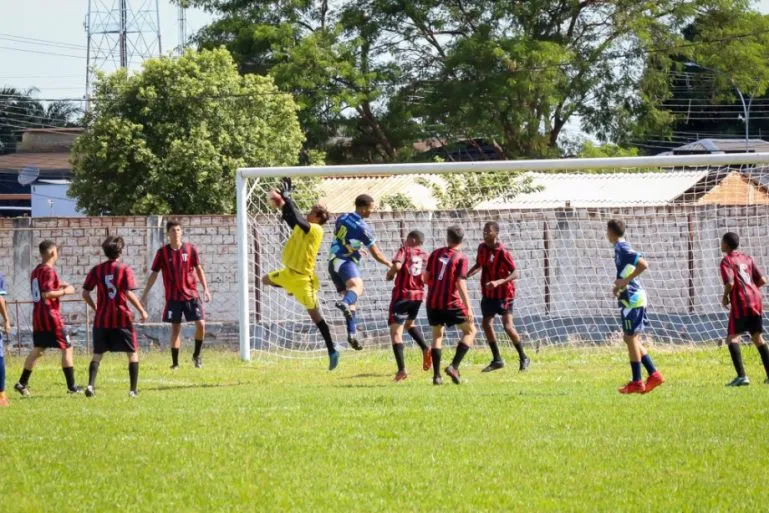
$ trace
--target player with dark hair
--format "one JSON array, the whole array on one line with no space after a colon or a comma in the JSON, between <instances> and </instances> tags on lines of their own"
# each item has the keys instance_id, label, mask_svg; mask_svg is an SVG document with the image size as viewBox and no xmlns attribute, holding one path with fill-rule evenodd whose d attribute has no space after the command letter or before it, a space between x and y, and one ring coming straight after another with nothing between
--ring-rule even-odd
<instances>
[{"instance_id":1,"label":"player with dark hair","mask_svg":"<svg viewBox=\"0 0 769 513\"><path fill-rule=\"evenodd\" d=\"M120 261L124 248L124 241L122 237L108 236L101 245L107 260L91 269L84 282L82 296L85 301L95 312L93 327L93 357L89 367L89 382L85 392L87 397L93 397L95 393L95 384L99 366L105 352L122 352L127 353L129 364L130 397L136 397L139 371L138 345L129 303L138 311L142 322L146 321L148 315L133 291L138 289L132 269ZM92 300L91 293L95 287L97 291L97 304Z\"/></svg>"},{"instance_id":2,"label":"player with dark hair","mask_svg":"<svg viewBox=\"0 0 769 513\"><path fill-rule=\"evenodd\" d=\"M356 304L363 292L363 281L360 274L359 265L362 254L365 250L369 251L375 260L388 268L392 268L392 263L386 258L376 245L376 241L373 233L365 220L370 216L374 209L374 199L365 193L356 197L355 202L355 212L345 214L336 219L334 239L331 246L329 263L328 267L330 275L338 293L342 295L342 299L335 305L344 315L347 324L348 342L351 347L356 350L361 350L362 346L357 337L356 310Z\"/></svg>"},{"instance_id":3,"label":"player with dark hair","mask_svg":"<svg viewBox=\"0 0 769 513\"><path fill-rule=\"evenodd\" d=\"M25 361L23 371L19 380L14 387L24 398L30 395L28 387L29 379L37 361L43 354L47 348L56 348L61 350L62 354L61 362L67 385L68 393L73 394L81 391L76 385L73 364L73 349L60 312L60 297L75 294L75 289L69 284L60 280L54 266L58 257L58 249L54 241L46 240L39 244L39 251L42 261L31 273L31 290L33 302L33 348Z\"/></svg>"},{"instance_id":4,"label":"player with dark hair","mask_svg":"<svg viewBox=\"0 0 769 513\"><path fill-rule=\"evenodd\" d=\"M641 254L636 252L624 238L625 222L613 219L607 222L607 238L614 245L615 255L615 263L617 271L613 289L614 296L618 298L624 341L627 345L632 375L632 380L618 391L623 394L638 393L648 393L664 382L662 375L656 369L647 351L640 340L640 334L648 323L646 311L647 301L646 293L637 279L648 268L648 264ZM641 365L645 367L649 376L646 382L642 382Z\"/></svg>"},{"instance_id":5,"label":"player with dark hair","mask_svg":"<svg viewBox=\"0 0 769 513\"><path fill-rule=\"evenodd\" d=\"M157 279L158 274L162 271L166 303L162 320L171 324L171 334L170 341L172 357L172 371L179 368L178 358L181 342L182 315L187 322L195 322L195 348L192 358L196 368L202 368L201 352L205 333L204 311L197 288L197 281L201 282L206 303L210 302L211 298L204 270L199 258L198 250L194 245L182 241L182 228L179 222L171 220L165 225L169 243L158 250L154 259L149 277L141 299L142 303L146 305L149 292Z\"/></svg>"},{"instance_id":6,"label":"player with dark hair","mask_svg":"<svg viewBox=\"0 0 769 513\"><path fill-rule=\"evenodd\" d=\"M409 233L403 245L397 252L392 260L392 266L385 277L389 281L395 280L389 310L388 322L391 340L398 370L395 377L395 381L401 381L407 378L405 367L403 351L403 332L406 331L421 348L423 356L423 370L428 371L432 363L430 351L419 328L414 323L424 298L424 283L423 274L428 255L422 248L424 241L424 235L421 231L415 230Z\"/></svg>"},{"instance_id":7,"label":"player with dark hair","mask_svg":"<svg viewBox=\"0 0 769 513\"><path fill-rule=\"evenodd\" d=\"M497 222L491 221L485 224L483 231L484 242L479 245L475 265L468 271L468 279L481 270L481 286L482 292L481 309L483 317L482 326L484 332L493 357L491 363L481 372L488 372L503 368L505 364L500 354L493 325L496 315L502 316L503 328L511 340L519 355L519 370L524 371L529 367L530 361L525 353L521 342L521 338L514 326L513 319L513 307L515 295L515 281L520 276L511 253L498 239L499 231L499 226Z\"/></svg>"},{"instance_id":8,"label":"player with dark hair","mask_svg":"<svg viewBox=\"0 0 769 513\"><path fill-rule=\"evenodd\" d=\"M447 229L447 246L433 251L429 257L425 273L425 280L428 286L427 307L427 317L432 330L433 343L431 351L434 374L433 385L441 385L440 366L444 328L455 326L461 331L462 337L452 362L444 371L456 385L460 384L459 366L462 360L473 344L476 333L474 319L466 282L468 267L468 258L460 251L465 232L458 226L452 226Z\"/></svg>"},{"instance_id":9,"label":"player with dark hair","mask_svg":"<svg viewBox=\"0 0 769 513\"><path fill-rule=\"evenodd\" d=\"M730 310L728 329L726 340L737 377L726 386L746 386L750 383L743 366L739 340L743 333L748 332L760 355L767 377L764 383L769 384L769 347L763 339L763 302L759 288L767 284L767 278L749 256L739 251L739 235L728 231L721 239L721 251L725 253L720 265L720 273L724 286L722 305Z\"/></svg>"},{"instance_id":10,"label":"player with dark hair","mask_svg":"<svg viewBox=\"0 0 769 513\"><path fill-rule=\"evenodd\" d=\"M272 191L276 207L282 208L282 217L291 229L291 234L284 247L282 255L283 268L269 273L262 277L262 284L281 288L291 295L304 307L320 332L325 342L329 357L329 370L334 370L338 364L339 352L331 337L330 328L322 316L318 302L319 280L315 271L316 260L321 246L324 232L322 226L326 224L330 216L326 208L320 205L313 206L305 218L291 196L292 188L290 179L284 177L282 191Z\"/></svg>"},{"instance_id":11,"label":"player with dark hair","mask_svg":"<svg viewBox=\"0 0 769 513\"><path fill-rule=\"evenodd\" d=\"M0 272L0 316L3 320L3 328L0 334L0 407L5 407L9 406L9 401L5 389L5 385L6 373L4 355L4 338L10 336L11 327L5 299L7 292L4 275Z\"/></svg>"}]
</instances>

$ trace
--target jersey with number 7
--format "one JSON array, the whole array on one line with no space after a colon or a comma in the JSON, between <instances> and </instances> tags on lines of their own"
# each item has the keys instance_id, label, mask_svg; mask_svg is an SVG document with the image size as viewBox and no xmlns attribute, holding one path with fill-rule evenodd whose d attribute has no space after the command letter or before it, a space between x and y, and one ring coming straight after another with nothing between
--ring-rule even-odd
<instances>
[{"instance_id":1,"label":"jersey with number 7","mask_svg":"<svg viewBox=\"0 0 769 513\"><path fill-rule=\"evenodd\" d=\"M95 287L97 291L97 307L93 327L98 328L115 329L132 327L132 315L126 295L128 291L137 289L133 271L126 265L114 260L109 260L92 268L88 274L83 286L83 290L92 291Z\"/></svg>"},{"instance_id":2,"label":"jersey with number 7","mask_svg":"<svg viewBox=\"0 0 769 513\"><path fill-rule=\"evenodd\" d=\"M427 308L437 310L460 310L465 311L466 307L460 297L457 282L461 279L466 279L468 270L468 258L456 248L443 247L432 252L428 259L427 268L429 275Z\"/></svg>"}]
</instances>

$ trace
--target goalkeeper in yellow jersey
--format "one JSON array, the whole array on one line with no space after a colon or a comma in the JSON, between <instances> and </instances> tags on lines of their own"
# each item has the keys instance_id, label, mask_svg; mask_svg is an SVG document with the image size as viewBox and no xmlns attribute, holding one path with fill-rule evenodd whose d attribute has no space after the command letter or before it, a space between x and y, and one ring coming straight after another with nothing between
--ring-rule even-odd
<instances>
[{"instance_id":1,"label":"goalkeeper in yellow jersey","mask_svg":"<svg viewBox=\"0 0 769 513\"><path fill-rule=\"evenodd\" d=\"M322 241L324 232L322 226L329 220L329 213L326 208L315 204L305 218L291 197L292 188L290 178L284 178L281 191L270 191L270 202L282 210L282 217L292 230L291 234L284 247L282 255L283 268L269 273L262 278L263 285L281 288L294 297L306 309L322 335L326 344L329 356L329 370L334 370L338 364L339 352L331 337L330 329L320 312L318 300L319 280L315 272L315 265Z\"/></svg>"}]
</instances>

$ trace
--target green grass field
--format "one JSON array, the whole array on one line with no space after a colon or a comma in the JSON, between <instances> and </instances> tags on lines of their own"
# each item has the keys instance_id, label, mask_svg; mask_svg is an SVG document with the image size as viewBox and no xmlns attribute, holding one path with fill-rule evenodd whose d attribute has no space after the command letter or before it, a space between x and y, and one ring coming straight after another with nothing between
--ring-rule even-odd
<instances>
[{"instance_id":1,"label":"green grass field","mask_svg":"<svg viewBox=\"0 0 769 513\"><path fill-rule=\"evenodd\" d=\"M241 363L234 353L206 353L206 368L197 371L187 362L178 373L170 373L166 354L144 354L138 400L127 398L127 365L122 355L109 355L102 365L97 398L66 397L56 355L47 355L32 377L33 399L12 398L11 408L0 410L0 508L3 512L132 511L341 511L345 512L486 511L769 511L769 393L755 349L745 346L744 357L753 385L739 389L723 388L733 374L726 349L655 350L656 363L669 382L647 396L620 396L615 389L626 380L629 370L622 348L546 349L532 356L532 370L522 375L511 367L490 375L479 373L488 356L484 348L472 351L462 368L465 384L434 387L420 368L418 351L408 349L410 380L392 384L393 364L389 353L345 354L337 372L327 373L322 360ZM9 389L18 377L22 359L9 357ZM85 382L88 357L77 357L77 376Z\"/></svg>"}]
</instances>

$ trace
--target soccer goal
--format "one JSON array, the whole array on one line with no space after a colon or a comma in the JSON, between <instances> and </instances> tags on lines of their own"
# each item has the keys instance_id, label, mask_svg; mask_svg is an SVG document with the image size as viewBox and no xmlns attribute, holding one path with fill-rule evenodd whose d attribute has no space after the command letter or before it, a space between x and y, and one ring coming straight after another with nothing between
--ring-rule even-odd
<instances>
[{"instance_id":1,"label":"soccer goal","mask_svg":"<svg viewBox=\"0 0 769 513\"><path fill-rule=\"evenodd\" d=\"M616 158L463 162L238 169L237 176L237 203L240 356L247 360L254 354L298 358L325 356L325 344L302 306L281 290L263 286L259 277L281 267L281 251L290 231L266 196L286 176L294 179L296 200L304 211L318 201L332 212L316 267L321 310L341 346L347 347L343 316L332 306L339 297L326 269L336 214L353 211L356 195L369 194L376 200L376 210L367 220L379 247L390 259L411 229L424 232L426 252L445 245L446 227L459 224L465 231L463 250L473 264L485 222L498 222L501 242L511 249L520 273L514 308L516 327L529 344L604 343L619 336L618 306L611 292L615 273L613 248L606 239L606 220L621 217L627 224L626 239L647 258L650 268L640 280L648 293L650 325L646 333L656 341L674 343L703 343L723 338L728 314L720 305L719 240L724 231L735 231L741 236L741 246L759 265L769 269L769 153L750 153ZM368 256L360 262L365 291L358 304L358 331L365 348L389 347L388 314L392 283L385 281L385 269ZM480 315L480 288L478 276L468 281L476 315ZM424 309L417 320L428 333Z\"/></svg>"}]
</instances>

